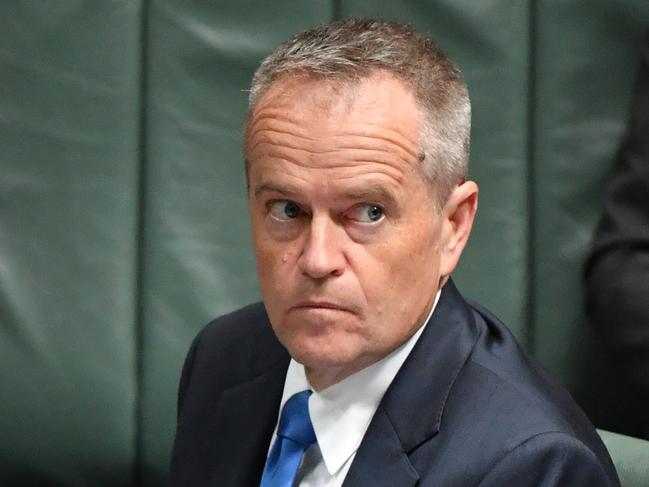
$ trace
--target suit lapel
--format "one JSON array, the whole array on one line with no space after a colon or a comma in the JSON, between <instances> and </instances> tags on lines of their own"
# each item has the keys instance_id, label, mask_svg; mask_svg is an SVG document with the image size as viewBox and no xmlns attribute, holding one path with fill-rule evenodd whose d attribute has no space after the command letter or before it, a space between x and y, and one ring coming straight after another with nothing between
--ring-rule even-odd
<instances>
[{"instance_id":1,"label":"suit lapel","mask_svg":"<svg viewBox=\"0 0 649 487\"><path fill-rule=\"evenodd\" d=\"M215 432L209 436L216 439L218 456L212 476L211 486L247 487L259 484L271 438L277 418L289 358L285 351L281 359L265 372L247 381L225 390L221 395L211 422ZM268 358L260 350L260 357Z\"/></svg>"},{"instance_id":2,"label":"suit lapel","mask_svg":"<svg viewBox=\"0 0 649 487\"><path fill-rule=\"evenodd\" d=\"M385 394L360 446L343 486L413 486L419 477L415 467L410 463L409 456L419 445L435 436L442 426L443 414L447 397L456 378L469 357L478 337L478 330L471 311L451 281L444 286L436 309L421 336Z\"/></svg>"},{"instance_id":3,"label":"suit lapel","mask_svg":"<svg viewBox=\"0 0 649 487\"><path fill-rule=\"evenodd\" d=\"M401 442L385 410L380 405L370 426L343 483L343 487L358 487L362 486L373 487L389 486L410 487L415 485L419 479L419 475L410 463L408 456L404 453Z\"/></svg>"}]
</instances>

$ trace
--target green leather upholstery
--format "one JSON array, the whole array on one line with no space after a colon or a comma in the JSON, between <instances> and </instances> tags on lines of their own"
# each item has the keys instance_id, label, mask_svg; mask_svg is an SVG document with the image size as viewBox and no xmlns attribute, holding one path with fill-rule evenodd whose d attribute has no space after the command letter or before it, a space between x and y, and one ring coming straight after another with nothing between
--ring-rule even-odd
<instances>
[{"instance_id":1,"label":"green leather upholstery","mask_svg":"<svg viewBox=\"0 0 649 487\"><path fill-rule=\"evenodd\" d=\"M53 2L3 2L0 6L0 480L0 485L119 485L132 477L137 435L135 412L137 397L135 348L137 221L139 177L139 140L140 6L135 2Z\"/></svg>"},{"instance_id":2,"label":"green leather upholstery","mask_svg":"<svg viewBox=\"0 0 649 487\"><path fill-rule=\"evenodd\" d=\"M625 487L646 487L649 483L649 442L639 439L610 432L603 430L598 431L608 450L615 464L621 483Z\"/></svg>"},{"instance_id":3,"label":"green leather upholstery","mask_svg":"<svg viewBox=\"0 0 649 487\"><path fill-rule=\"evenodd\" d=\"M175 420L175 394L182 360L193 336L210 318L259 298L247 219L241 148L241 131L250 76L261 58L286 37L313 24L355 14L400 19L434 35L461 66L470 85L474 113L472 176L481 186L479 218L456 279L461 289L499 314L524 344L565 382L599 427L626 432L647 413L629 409L628 392L619 384L582 315L580 272L599 206L603 183L624 126L640 32L649 26L649 1L545 0L475 2L468 0L319 1L185 0L19 0L0 3L0 437L0 485L72 486L161 485L166 472ZM649 485L646 442L603 432L627 485Z\"/></svg>"}]
</instances>

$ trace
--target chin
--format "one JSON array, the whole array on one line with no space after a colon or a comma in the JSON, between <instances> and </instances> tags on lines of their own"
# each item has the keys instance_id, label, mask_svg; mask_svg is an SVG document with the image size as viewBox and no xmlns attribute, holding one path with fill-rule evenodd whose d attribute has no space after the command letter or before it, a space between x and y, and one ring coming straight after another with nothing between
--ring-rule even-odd
<instances>
[{"instance_id":1,"label":"chin","mask_svg":"<svg viewBox=\"0 0 649 487\"><path fill-rule=\"evenodd\" d=\"M308 367L315 368L343 367L357 360L362 354L367 345L363 335L364 324L357 315L346 311L317 309L319 310L300 310L290 312L284 315L282 320L273 323L273 328L277 337L287 350L294 360Z\"/></svg>"},{"instance_id":2,"label":"chin","mask_svg":"<svg viewBox=\"0 0 649 487\"><path fill-rule=\"evenodd\" d=\"M350 354L344 353L340 350L334 350L319 348L308 346L296 346L288 350L294 360L306 367L316 370L344 367L354 361L355 354Z\"/></svg>"},{"instance_id":3,"label":"chin","mask_svg":"<svg viewBox=\"0 0 649 487\"><path fill-rule=\"evenodd\" d=\"M315 369L337 368L344 367L357 360L361 353L360 343L353 343L359 339L356 337L351 337L344 333L339 333L331 332L322 335L300 334L292 335L286 339L279 339L286 348L293 359L307 367Z\"/></svg>"}]
</instances>

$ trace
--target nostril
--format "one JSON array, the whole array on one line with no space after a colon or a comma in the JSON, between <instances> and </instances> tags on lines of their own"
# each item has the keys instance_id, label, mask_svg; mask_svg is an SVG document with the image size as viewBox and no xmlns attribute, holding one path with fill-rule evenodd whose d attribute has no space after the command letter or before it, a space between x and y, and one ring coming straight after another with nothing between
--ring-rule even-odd
<instances>
[{"instance_id":1,"label":"nostril","mask_svg":"<svg viewBox=\"0 0 649 487\"><path fill-rule=\"evenodd\" d=\"M331 272L334 277L339 277L343 274L343 270L342 268L338 268Z\"/></svg>"}]
</instances>

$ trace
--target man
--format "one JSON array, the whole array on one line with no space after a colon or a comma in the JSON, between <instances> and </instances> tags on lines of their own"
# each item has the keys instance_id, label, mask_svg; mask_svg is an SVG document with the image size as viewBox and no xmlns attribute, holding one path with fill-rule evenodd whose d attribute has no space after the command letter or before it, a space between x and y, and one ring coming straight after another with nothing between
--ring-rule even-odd
<instances>
[{"instance_id":1,"label":"man","mask_svg":"<svg viewBox=\"0 0 649 487\"><path fill-rule=\"evenodd\" d=\"M467 179L470 109L466 86L458 70L431 41L398 24L365 20L347 20L315 28L290 39L263 62L253 78L245 138L245 151L250 214L263 303L244 308L209 324L194 341L184 367L180 385L178 426L171 467L172 484L187 486L452 486L549 485L591 486L619 485L614 468L594 429L568 395L522 353L505 327L480 306L466 304L450 279L469 236L477 206L478 186Z\"/></svg>"}]
</instances>

